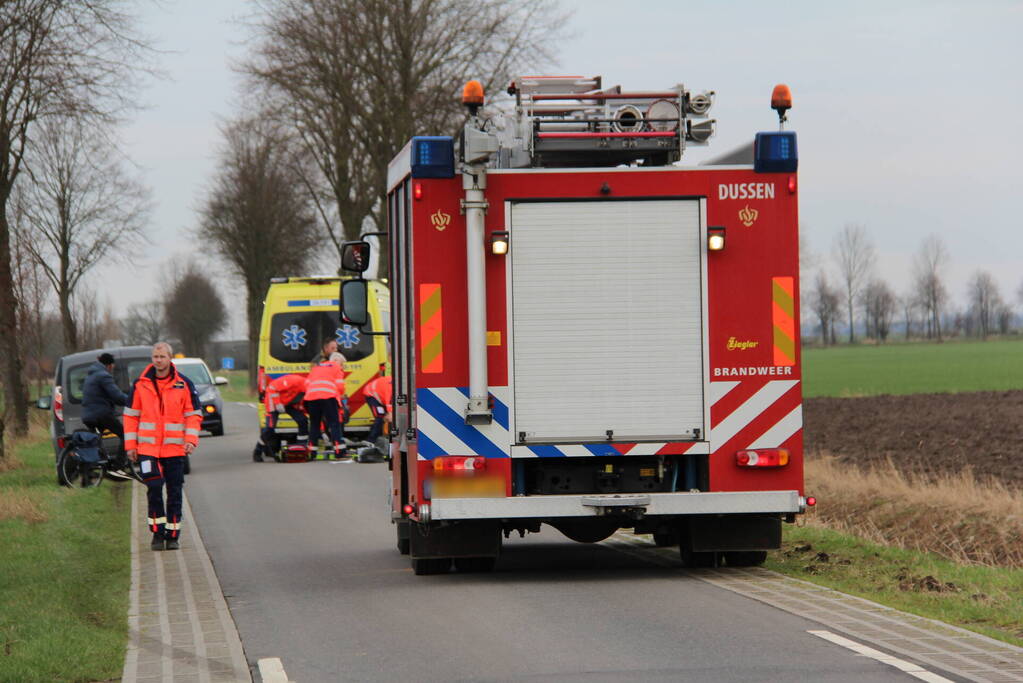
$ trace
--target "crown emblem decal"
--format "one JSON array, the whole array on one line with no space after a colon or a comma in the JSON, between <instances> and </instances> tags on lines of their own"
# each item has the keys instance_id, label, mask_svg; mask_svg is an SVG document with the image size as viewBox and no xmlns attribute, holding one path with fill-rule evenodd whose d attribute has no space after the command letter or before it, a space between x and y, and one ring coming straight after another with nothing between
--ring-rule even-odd
<instances>
[{"instance_id":1,"label":"crown emblem decal","mask_svg":"<svg viewBox=\"0 0 1023 683\"><path fill-rule=\"evenodd\" d=\"M748 204L738 212L739 219L745 227L751 227L757 219L758 215L758 210L749 208Z\"/></svg>"},{"instance_id":2,"label":"crown emblem decal","mask_svg":"<svg viewBox=\"0 0 1023 683\"><path fill-rule=\"evenodd\" d=\"M443 231L449 224L451 220L450 214L444 213L439 210L438 211L430 215L431 224L439 231Z\"/></svg>"}]
</instances>

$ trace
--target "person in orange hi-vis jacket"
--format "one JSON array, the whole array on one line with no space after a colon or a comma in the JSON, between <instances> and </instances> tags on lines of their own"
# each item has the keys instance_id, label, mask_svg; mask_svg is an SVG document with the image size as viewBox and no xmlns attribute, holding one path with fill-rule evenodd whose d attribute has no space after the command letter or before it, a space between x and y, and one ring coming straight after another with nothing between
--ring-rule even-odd
<instances>
[{"instance_id":1,"label":"person in orange hi-vis jacket","mask_svg":"<svg viewBox=\"0 0 1023 683\"><path fill-rule=\"evenodd\" d=\"M263 460L263 455L273 456L279 447L279 440L276 433L276 428L281 412L285 412L295 421L298 428L297 441L304 446L308 439L308 423L304 411L303 404L307 381L306 376L295 374L288 374L273 379L267 386L264 396L265 427L261 431L260 438L253 452L253 460L259 462Z\"/></svg>"},{"instance_id":2,"label":"person in orange hi-vis jacket","mask_svg":"<svg viewBox=\"0 0 1023 683\"><path fill-rule=\"evenodd\" d=\"M339 415L341 401L346 398L345 377L342 367L345 358L339 353L332 353L327 361L319 363L312 367L307 377L305 404L309 414L310 424L310 448L318 448L321 431L321 421L326 423L333 446L333 456L338 459L346 459L348 455L343 437ZM325 458L331 457L329 451Z\"/></svg>"},{"instance_id":3,"label":"person in orange hi-vis jacket","mask_svg":"<svg viewBox=\"0 0 1023 683\"><path fill-rule=\"evenodd\" d=\"M367 436L367 441L375 444L378 438L382 436L384 424L392 422L392 378L388 376L381 376L370 381L363 387L363 393L374 417L374 422Z\"/></svg>"},{"instance_id":4,"label":"person in orange hi-vis jacket","mask_svg":"<svg viewBox=\"0 0 1023 683\"><path fill-rule=\"evenodd\" d=\"M153 534L151 550L178 550L181 529L185 459L197 447L202 418L200 401L193 383L176 369L171 360L173 351L167 342L159 342L152 347L151 363L133 383L124 413L125 451L130 460L138 463L140 475L147 488L149 527ZM166 486L166 506L163 492Z\"/></svg>"}]
</instances>

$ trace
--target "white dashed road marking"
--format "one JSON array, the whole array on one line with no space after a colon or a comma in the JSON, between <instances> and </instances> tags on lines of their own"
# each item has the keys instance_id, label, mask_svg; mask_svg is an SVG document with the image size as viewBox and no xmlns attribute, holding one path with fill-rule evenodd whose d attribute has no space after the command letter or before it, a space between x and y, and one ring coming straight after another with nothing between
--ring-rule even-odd
<instances>
[{"instance_id":1,"label":"white dashed road marking","mask_svg":"<svg viewBox=\"0 0 1023 683\"><path fill-rule=\"evenodd\" d=\"M897 658L880 651L861 644L828 631L818 630L809 630L808 633L853 651L860 655L868 657L898 669L919 679L933 683L953 683L951 680L926 670L918 665Z\"/></svg>"}]
</instances>

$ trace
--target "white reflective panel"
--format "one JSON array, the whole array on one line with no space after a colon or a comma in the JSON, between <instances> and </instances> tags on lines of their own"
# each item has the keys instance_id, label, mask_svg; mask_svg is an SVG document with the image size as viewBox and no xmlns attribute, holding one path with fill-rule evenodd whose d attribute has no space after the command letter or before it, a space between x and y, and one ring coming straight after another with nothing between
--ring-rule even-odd
<instances>
[{"instance_id":1,"label":"white reflective panel","mask_svg":"<svg viewBox=\"0 0 1023 683\"><path fill-rule=\"evenodd\" d=\"M525 431L525 442L606 440L607 430L613 430L614 440L692 438L695 428L705 437L703 387L702 248L698 200L658 200L654 201L575 201L513 204L511 213L511 269L514 401L513 442Z\"/></svg>"}]
</instances>

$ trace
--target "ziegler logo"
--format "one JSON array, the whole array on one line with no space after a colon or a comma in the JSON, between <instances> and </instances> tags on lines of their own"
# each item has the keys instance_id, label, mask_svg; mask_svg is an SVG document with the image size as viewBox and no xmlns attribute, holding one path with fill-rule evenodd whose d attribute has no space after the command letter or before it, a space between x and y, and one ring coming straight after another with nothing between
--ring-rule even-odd
<instances>
[{"instance_id":1,"label":"ziegler logo","mask_svg":"<svg viewBox=\"0 0 1023 683\"><path fill-rule=\"evenodd\" d=\"M752 209L747 205L737 213L743 225L750 228L758 218L758 212L756 209Z\"/></svg>"},{"instance_id":2,"label":"ziegler logo","mask_svg":"<svg viewBox=\"0 0 1023 683\"><path fill-rule=\"evenodd\" d=\"M449 224L451 220L451 216L438 210L438 211L431 215L430 218L432 225L439 231L443 231Z\"/></svg>"},{"instance_id":3,"label":"ziegler logo","mask_svg":"<svg viewBox=\"0 0 1023 683\"><path fill-rule=\"evenodd\" d=\"M759 344L759 342L753 340L739 341L733 336L729 338L727 345L727 350L731 351L736 350L744 351L744 350L756 348Z\"/></svg>"}]
</instances>

